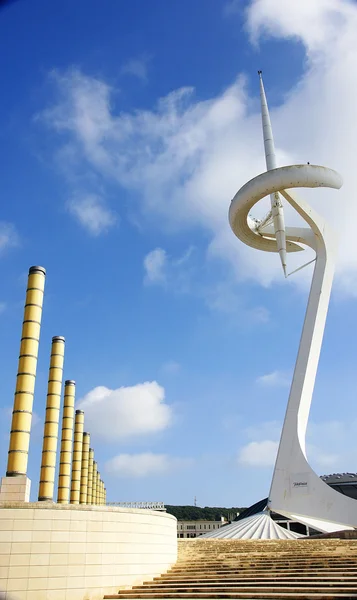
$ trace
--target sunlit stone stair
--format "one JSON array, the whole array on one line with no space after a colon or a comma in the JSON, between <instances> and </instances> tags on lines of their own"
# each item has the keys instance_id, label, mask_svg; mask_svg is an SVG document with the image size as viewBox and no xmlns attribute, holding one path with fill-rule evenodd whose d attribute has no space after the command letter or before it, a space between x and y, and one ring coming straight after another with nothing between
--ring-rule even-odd
<instances>
[{"instance_id":1,"label":"sunlit stone stair","mask_svg":"<svg viewBox=\"0 0 357 600\"><path fill-rule=\"evenodd\" d=\"M357 598L357 540L318 539L249 541L223 539L179 540L179 555L177 563L166 574L142 585L110 595L106 595L104 599L140 599L196 598L269 599L281 599L318 600L338 598Z\"/></svg>"}]
</instances>

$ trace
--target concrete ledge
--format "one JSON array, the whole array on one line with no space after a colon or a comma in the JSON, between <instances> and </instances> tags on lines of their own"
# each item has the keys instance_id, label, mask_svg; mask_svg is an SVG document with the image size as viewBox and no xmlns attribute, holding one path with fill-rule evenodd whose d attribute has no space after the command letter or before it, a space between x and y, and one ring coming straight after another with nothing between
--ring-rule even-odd
<instances>
[{"instance_id":1,"label":"concrete ledge","mask_svg":"<svg viewBox=\"0 0 357 600\"><path fill-rule=\"evenodd\" d=\"M0 482L0 507L3 502L29 502L31 485L31 481L25 476L9 477L3 477Z\"/></svg>"},{"instance_id":2,"label":"concrete ledge","mask_svg":"<svg viewBox=\"0 0 357 600\"><path fill-rule=\"evenodd\" d=\"M142 509L78 505L62 505L47 503L0 502L0 600L102 600L103 596L149 580L165 572L177 561L176 519L167 513Z\"/></svg>"}]
</instances>

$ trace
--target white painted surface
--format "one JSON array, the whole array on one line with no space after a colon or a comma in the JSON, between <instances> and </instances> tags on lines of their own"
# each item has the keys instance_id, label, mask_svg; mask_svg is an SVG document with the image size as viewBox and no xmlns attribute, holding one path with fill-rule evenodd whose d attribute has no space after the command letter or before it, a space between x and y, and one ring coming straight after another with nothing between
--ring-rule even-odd
<instances>
[{"instance_id":1,"label":"white painted surface","mask_svg":"<svg viewBox=\"0 0 357 600\"><path fill-rule=\"evenodd\" d=\"M115 593L119 590L151 579L166 571L177 561L176 518L166 513L136 509L115 508L98 506L44 505L44 503L0 505L0 600L15 600L102 600L104 594Z\"/></svg>"},{"instance_id":2,"label":"white painted surface","mask_svg":"<svg viewBox=\"0 0 357 600\"><path fill-rule=\"evenodd\" d=\"M325 187L339 189L343 183L340 175L331 169L314 165L293 165L272 170L262 174L245 184L233 198L229 212L230 226L239 239L251 247L267 251L277 251L274 228L269 228L258 231L256 223L249 216L250 209L262 198L279 191L310 227L286 228L287 252L302 250L301 245L311 246L316 251L316 261L302 335L282 433L269 496L268 507L281 514L325 531L333 531L357 527L357 502L335 491L319 478L307 461L305 450L306 431L325 325L334 272L336 251L336 240L334 234L320 216L305 202L297 198L291 189L302 187Z\"/></svg>"},{"instance_id":3,"label":"white painted surface","mask_svg":"<svg viewBox=\"0 0 357 600\"><path fill-rule=\"evenodd\" d=\"M271 203L271 213L274 225L274 231L277 248L285 276L287 273L287 261L286 238L283 205L279 193L275 192L270 195ZM262 122L266 164L267 170L277 169L277 165L274 142L269 112L263 83L261 70L259 73Z\"/></svg>"},{"instance_id":4,"label":"white painted surface","mask_svg":"<svg viewBox=\"0 0 357 600\"><path fill-rule=\"evenodd\" d=\"M203 539L211 538L224 539L264 540L273 539L295 539L303 536L288 530L282 527L273 520L268 512L264 511L236 522L234 522L221 528L219 531L208 533L200 537Z\"/></svg>"}]
</instances>

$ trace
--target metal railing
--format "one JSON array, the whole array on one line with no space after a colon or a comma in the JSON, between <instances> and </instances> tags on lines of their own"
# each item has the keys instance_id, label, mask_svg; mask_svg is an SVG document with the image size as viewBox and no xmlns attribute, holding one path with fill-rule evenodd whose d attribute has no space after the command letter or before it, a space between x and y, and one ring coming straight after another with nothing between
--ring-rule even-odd
<instances>
[{"instance_id":1,"label":"metal railing","mask_svg":"<svg viewBox=\"0 0 357 600\"><path fill-rule=\"evenodd\" d=\"M163 502L152 502L148 501L150 502L108 502L107 505L112 506L127 508L133 508L146 509L157 510L166 511L165 506Z\"/></svg>"}]
</instances>

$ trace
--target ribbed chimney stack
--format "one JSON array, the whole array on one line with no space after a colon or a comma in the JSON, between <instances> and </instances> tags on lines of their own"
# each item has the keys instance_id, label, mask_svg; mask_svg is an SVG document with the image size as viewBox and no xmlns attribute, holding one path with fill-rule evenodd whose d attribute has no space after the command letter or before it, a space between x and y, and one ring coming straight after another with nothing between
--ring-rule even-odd
<instances>
[{"instance_id":1,"label":"ribbed chimney stack","mask_svg":"<svg viewBox=\"0 0 357 600\"><path fill-rule=\"evenodd\" d=\"M74 427L74 422L75 388L75 381L66 379L65 384L62 423L62 433L60 457L58 487L57 502L61 504L68 504L70 499L71 477L71 471L72 451Z\"/></svg>"},{"instance_id":2,"label":"ribbed chimney stack","mask_svg":"<svg viewBox=\"0 0 357 600\"><path fill-rule=\"evenodd\" d=\"M92 500L93 478L93 469L94 451L91 447L89 450L88 471L88 477L87 498L87 504L93 504Z\"/></svg>"},{"instance_id":3,"label":"ribbed chimney stack","mask_svg":"<svg viewBox=\"0 0 357 600\"><path fill-rule=\"evenodd\" d=\"M56 336L52 338L48 385L44 430L40 479L38 501L53 501L58 434L63 372L65 341L64 337Z\"/></svg>"},{"instance_id":4,"label":"ribbed chimney stack","mask_svg":"<svg viewBox=\"0 0 357 600\"><path fill-rule=\"evenodd\" d=\"M93 461L93 479L92 498L92 504L95 505L97 504L97 482L98 478L97 463L96 461Z\"/></svg>"},{"instance_id":5,"label":"ribbed chimney stack","mask_svg":"<svg viewBox=\"0 0 357 600\"><path fill-rule=\"evenodd\" d=\"M84 431L83 436L82 459L81 469L80 492L80 504L87 504L88 480L89 456L90 434Z\"/></svg>"},{"instance_id":6,"label":"ribbed chimney stack","mask_svg":"<svg viewBox=\"0 0 357 600\"><path fill-rule=\"evenodd\" d=\"M21 342L15 395L10 440L10 444L6 476L13 477L27 474L28 455L32 414L33 399L35 384L42 312L45 278L46 272L44 268L39 266L34 266L29 269Z\"/></svg>"},{"instance_id":7,"label":"ribbed chimney stack","mask_svg":"<svg viewBox=\"0 0 357 600\"><path fill-rule=\"evenodd\" d=\"M81 410L76 410L75 415L74 441L73 448L72 471L70 502L72 504L79 504L80 500L80 487L81 473L82 453L83 439L84 417L84 412Z\"/></svg>"},{"instance_id":8,"label":"ribbed chimney stack","mask_svg":"<svg viewBox=\"0 0 357 600\"><path fill-rule=\"evenodd\" d=\"M13 481L8 478L22 478L17 480L15 487L18 501L29 501L30 489L30 481L27 477L28 453L29 449L33 401L37 364L45 280L46 272L44 268L39 266L34 266L29 269L20 350L16 386L14 399L7 466L6 477L2 479L0 493L0 501L14 500Z\"/></svg>"}]
</instances>

